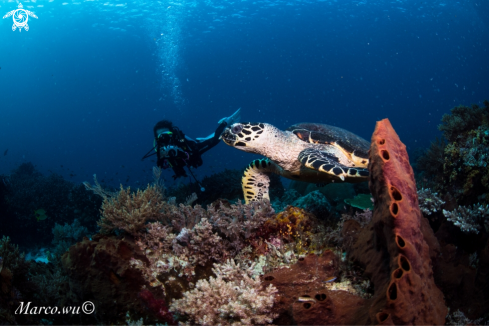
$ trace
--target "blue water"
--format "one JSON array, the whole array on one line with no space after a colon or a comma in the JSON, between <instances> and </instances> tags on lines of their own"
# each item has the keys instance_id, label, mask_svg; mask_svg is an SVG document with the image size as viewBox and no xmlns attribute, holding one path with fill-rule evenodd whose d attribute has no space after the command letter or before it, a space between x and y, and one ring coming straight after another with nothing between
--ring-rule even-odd
<instances>
[{"instance_id":1,"label":"blue water","mask_svg":"<svg viewBox=\"0 0 489 326\"><path fill-rule=\"evenodd\" d=\"M58 1L23 1L24 8L35 13L39 19L29 18L29 31L12 31L12 17L0 20L0 174L7 174L21 162L33 162L42 173L56 172L75 182L91 181L93 173L109 184L139 186L151 181L152 158L142 162L141 158L152 146L152 127L160 119L170 119L190 137L205 137L216 129L218 120L242 107L242 121L263 121L284 128L296 122L312 121L341 126L369 140L378 119L389 118L409 150L427 146L438 134L437 127L443 114L456 105L479 103L489 98L489 8L484 0L458 1L312 1ZM243 168L254 156L221 144L203 155L204 165L195 171L198 178L229 168ZM16 2L0 1L1 16L18 7ZM172 171L165 171L165 176L170 186Z\"/></svg>"}]
</instances>

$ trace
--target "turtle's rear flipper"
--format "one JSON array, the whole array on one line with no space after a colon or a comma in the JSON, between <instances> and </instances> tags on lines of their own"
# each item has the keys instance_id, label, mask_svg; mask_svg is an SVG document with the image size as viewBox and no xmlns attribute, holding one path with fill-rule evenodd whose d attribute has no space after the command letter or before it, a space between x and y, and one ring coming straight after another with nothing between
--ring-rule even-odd
<instances>
[{"instance_id":1,"label":"turtle's rear flipper","mask_svg":"<svg viewBox=\"0 0 489 326\"><path fill-rule=\"evenodd\" d=\"M337 176L339 178L343 181L345 181L345 177L350 177L367 178L369 174L367 169L363 168L349 167L339 163L338 159L334 156L325 152L320 151L312 148L308 148L299 153L298 160L306 167L318 171L326 173Z\"/></svg>"},{"instance_id":2,"label":"turtle's rear flipper","mask_svg":"<svg viewBox=\"0 0 489 326\"><path fill-rule=\"evenodd\" d=\"M249 165L245 170L242 179L242 186L244 197L246 204L255 201L260 201L264 199L270 200L269 195L269 191L270 181L269 174L273 172L272 165L269 159L257 159L252 161Z\"/></svg>"}]
</instances>

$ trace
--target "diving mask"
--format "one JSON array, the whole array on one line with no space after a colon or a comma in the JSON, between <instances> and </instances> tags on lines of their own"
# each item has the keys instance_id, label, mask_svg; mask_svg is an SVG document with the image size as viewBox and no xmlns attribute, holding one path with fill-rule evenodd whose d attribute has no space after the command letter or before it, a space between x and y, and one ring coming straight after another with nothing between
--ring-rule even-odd
<instances>
[{"instance_id":1,"label":"diving mask","mask_svg":"<svg viewBox=\"0 0 489 326\"><path fill-rule=\"evenodd\" d=\"M158 133L157 140L158 142L162 141L163 142L167 141L172 137L173 133L174 132L168 131L163 131L165 132Z\"/></svg>"}]
</instances>

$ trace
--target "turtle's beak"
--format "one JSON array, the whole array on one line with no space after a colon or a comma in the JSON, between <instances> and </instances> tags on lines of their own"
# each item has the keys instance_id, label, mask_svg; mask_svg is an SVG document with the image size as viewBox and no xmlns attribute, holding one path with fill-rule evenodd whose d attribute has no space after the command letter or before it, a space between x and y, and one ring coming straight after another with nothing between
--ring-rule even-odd
<instances>
[{"instance_id":1,"label":"turtle's beak","mask_svg":"<svg viewBox=\"0 0 489 326\"><path fill-rule=\"evenodd\" d=\"M221 134L220 138L228 145L234 147L234 143L235 144L237 139L236 135L232 133L232 131L230 127L227 127Z\"/></svg>"}]
</instances>

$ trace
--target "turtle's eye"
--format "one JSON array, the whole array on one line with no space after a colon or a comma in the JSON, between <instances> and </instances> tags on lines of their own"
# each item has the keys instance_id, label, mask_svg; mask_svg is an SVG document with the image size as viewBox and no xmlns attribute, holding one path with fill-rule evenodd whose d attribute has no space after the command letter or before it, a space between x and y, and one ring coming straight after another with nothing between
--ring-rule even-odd
<instances>
[{"instance_id":1,"label":"turtle's eye","mask_svg":"<svg viewBox=\"0 0 489 326\"><path fill-rule=\"evenodd\" d=\"M241 132L243 128L244 127L240 124L237 124L233 126L231 130L233 134L237 134Z\"/></svg>"}]
</instances>

